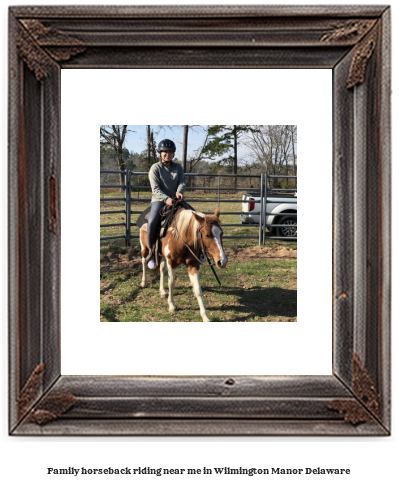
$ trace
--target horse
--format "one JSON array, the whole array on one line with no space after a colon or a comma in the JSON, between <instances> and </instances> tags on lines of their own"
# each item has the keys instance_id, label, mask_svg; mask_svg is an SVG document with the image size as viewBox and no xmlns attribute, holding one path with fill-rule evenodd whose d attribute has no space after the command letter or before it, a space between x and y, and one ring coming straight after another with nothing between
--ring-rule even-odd
<instances>
[{"instance_id":1,"label":"horse","mask_svg":"<svg viewBox=\"0 0 399 492\"><path fill-rule=\"evenodd\" d=\"M223 233L219 216L221 210L217 209L213 215L206 215L196 211L179 208L172 220L169 227L161 241L161 247L159 252L160 290L161 299L167 297L164 285L164 271L167 266L169 281L168 304L169 312L174 313L176 308L174 303L173 292L175 281L175 269L181 265L186 265L194 294L197 299L203 322L210 322L204 303L199 278L199 270L201 265L200 256L205 256L208 250L218 268L226 267L228 260L223 248ZM143 273L141 286L145 288L147 280L147 269L146 258L149 253L147 238L147 224L143 224L140 230L140 237Z\"/></svg>"}]
</instances>

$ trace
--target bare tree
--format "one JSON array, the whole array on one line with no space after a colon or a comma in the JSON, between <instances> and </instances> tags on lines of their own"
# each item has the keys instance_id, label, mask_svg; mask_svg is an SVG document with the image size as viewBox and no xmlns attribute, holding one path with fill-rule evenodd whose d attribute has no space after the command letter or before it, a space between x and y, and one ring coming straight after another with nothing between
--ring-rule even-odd
<instances>
[{"instance_id":1,"label":"bare tree","mask_svg":"<svg viewBox=\"0 0 399 492\"><path fill-rule=\"evenodd\" d=\"M252 156L259 162L263 163L264 171L268 174L282 174L291 175L296 173L296 125L261 125L256 128L260 131L248 134L243 143L252 151Z\"/></svg>"},{"instance_id":2,"label":"bare tree","mask_svg":"<svg viewBox=\"0 0 399 492\"><path fill-rule=\"evenodd\" d=\"M289 130L291 138L292 159L292 161L294 176L297 172L296 168L297 164L296 159L296 154L297 134L297 126L295 125L288 125Z\"/></svg>"},{"instance_id":3,"label":"bare tree","mask_svg":"<svg viewBox=\"0 0 399 492\"><path fill-rule=\"evenodd\" d=\"M285 173L287 176L296 174L296 125L285 125L281 127L281 146L284 157ZM286 182L289 187L289 179L287 178Z\"/></svg>"},{"instance_id":4,"label":"bare tree","mask_svg":"<svg viewBox=\"0 0 399 492\"><path fill-rule=\"evenodd\" d=\"M203 158L209 139L208 131L207 133L206 131L203 144L197 149L196 150L194 155L190 157L188 161L189 167L189 168L188 172L192 172L193 170Z\"/></svg>"},{"instance_id":5,"label":"bare tree","mask_svg":"<svg viewBox=\"0 0 399 492\"><path fill-rule=\"evenodd\" d=\"M117 161L118 169L122 171L126 170L123 152L125 138L128 131L127 129L127 125L101 125L100 128L100 145L107 148L112 148L115 152ZM124 183L124 177L122 173L120 176L120 182L122 186Z\"/></svg>"},{"instance_id":6,"label":"bare tree","mask_svg":"<svg viewBox=\"0 0 399 492\"><path fill-rule=\"evenodd\" d=\"M259 132L254 133L246 138L243 142L252 152L253 158L264 165L264 170L267 174L271 174L272 164L273 159L272 158L273 151L272 150L272 143L267 130L267 126L258 125Z\"/></svg>"}]
</instances>

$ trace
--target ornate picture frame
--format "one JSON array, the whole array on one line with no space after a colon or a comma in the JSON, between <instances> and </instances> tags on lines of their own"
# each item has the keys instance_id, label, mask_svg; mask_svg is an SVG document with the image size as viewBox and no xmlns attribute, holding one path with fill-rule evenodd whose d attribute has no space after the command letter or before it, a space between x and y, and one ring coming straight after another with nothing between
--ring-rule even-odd
<instances>
[{"instance_id":1,"label":"ornate picture frame","mask_svg":"<svg viewBox=\"0 0 399 492\"><path fill-rule=\"evenodd\" d=\"M203 6L11 7L9 11L9 402L9 433L15 435L340 435L348 436L389 435L390 431L390 108L390 8L386 6L264 6ZM60 139L60 69L165 67L165 58L169 68L324 68L332 70L334 91L333 180L333 320L327 312L324 323L332 323L333 348L331 376L209 376L205 377L67 376L60 375L60 259L61 249L60 182L61 178Z\"/></svg>"}]
</instances>

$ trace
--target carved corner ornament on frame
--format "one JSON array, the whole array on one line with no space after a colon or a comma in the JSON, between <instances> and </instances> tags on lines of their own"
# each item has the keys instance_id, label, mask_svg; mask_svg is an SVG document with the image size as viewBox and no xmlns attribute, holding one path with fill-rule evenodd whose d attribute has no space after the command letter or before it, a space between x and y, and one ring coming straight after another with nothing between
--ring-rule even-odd
<instances>
[{"instance_id":1,"label":"carved corner ornament on frame","mask_svg":"<svg viewBox=\"0 0 399 492\"><path fill-rule=\"evenodd\" d=\"M124 7L110 6L10 7L9 14L9 317L10 362L9 429L11 435L384 435L390 434L390 134L390 8L386 6L262 6L136 6ZM142 377L65 376L60 373L60 192L61 167L60 150L60 71L64 69L107 68L155 68L244 68L254 70L264 68L324 68L332 70L334 123L333 170L333 347L331 376L274 376ZM327 314L324 323L332 323Z\"/></svg>"}]
</instances>

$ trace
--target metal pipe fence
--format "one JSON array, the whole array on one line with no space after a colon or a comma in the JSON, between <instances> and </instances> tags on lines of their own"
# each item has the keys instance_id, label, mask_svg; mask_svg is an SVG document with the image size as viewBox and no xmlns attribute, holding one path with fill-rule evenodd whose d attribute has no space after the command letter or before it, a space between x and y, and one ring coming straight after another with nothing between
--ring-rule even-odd
<instances>
[{"instance_id":1,"label":"metal pipe fence","mask_svg":"<svg viewBox=\"0 0 399 492\"><path fill-rule=\"evenodd\" d=\"M278 188L268 188L268 180L285 179L296 180L297 176L286 176L261 174L257 175L226 174L218 175L206 173L186 173L186 178L208 178L217 179L217 186L186 186L186 191L204 191L217 192L217 199L211 198L191 198L188 202L208 204L217 203L220 208L220 203L252 203L250 199L221 198L223 192L250 192L259 196L260 206L260 212L226 211L220 215L234 215L242 217L251 216L251 219L259 215L259 223L224 223L222 228L237 227L259 229L257 235L224 235L224 239L257 239L260 245L265 244L266 239L283 239L296 240L296 213L279 213L267 212L267 205L271 192L280 192L289 193L296 192L297 188L282 189ZM100 215L123 215L123 222L100 223L100 229L123 228L123 234L100 236L100 241L111 241L124 239L126 246L130 246L133 239L139 239L138 235L132 235L132 227L137 225L132 216L141 214L143 210L135 210L134 203L151 203L151 197L140 198L140 191L151 191L150 185L134 184L142 177L148 177L148 173L143 172L100 170L101 175L123 177L123 183L118 184L100 183L100 189L120 189L124 196L108 197L100 196L100 203L106 204L123 202L123 209L113 210L100 210ZM286 226L295 230L295 235L282 237L277 235L265 236L268 228L272 233L274 228L281 228L280 224L273 224L267 223L267 217L276 216L293 217L292 224ZM226 178L243 179L259 180L259 187L241 187L221 186L221 180ZM138 194L137 198L131 194L136 191ZM212 214L213 212L207 210L204 214Z\"/></svg>"}]
</instances>

